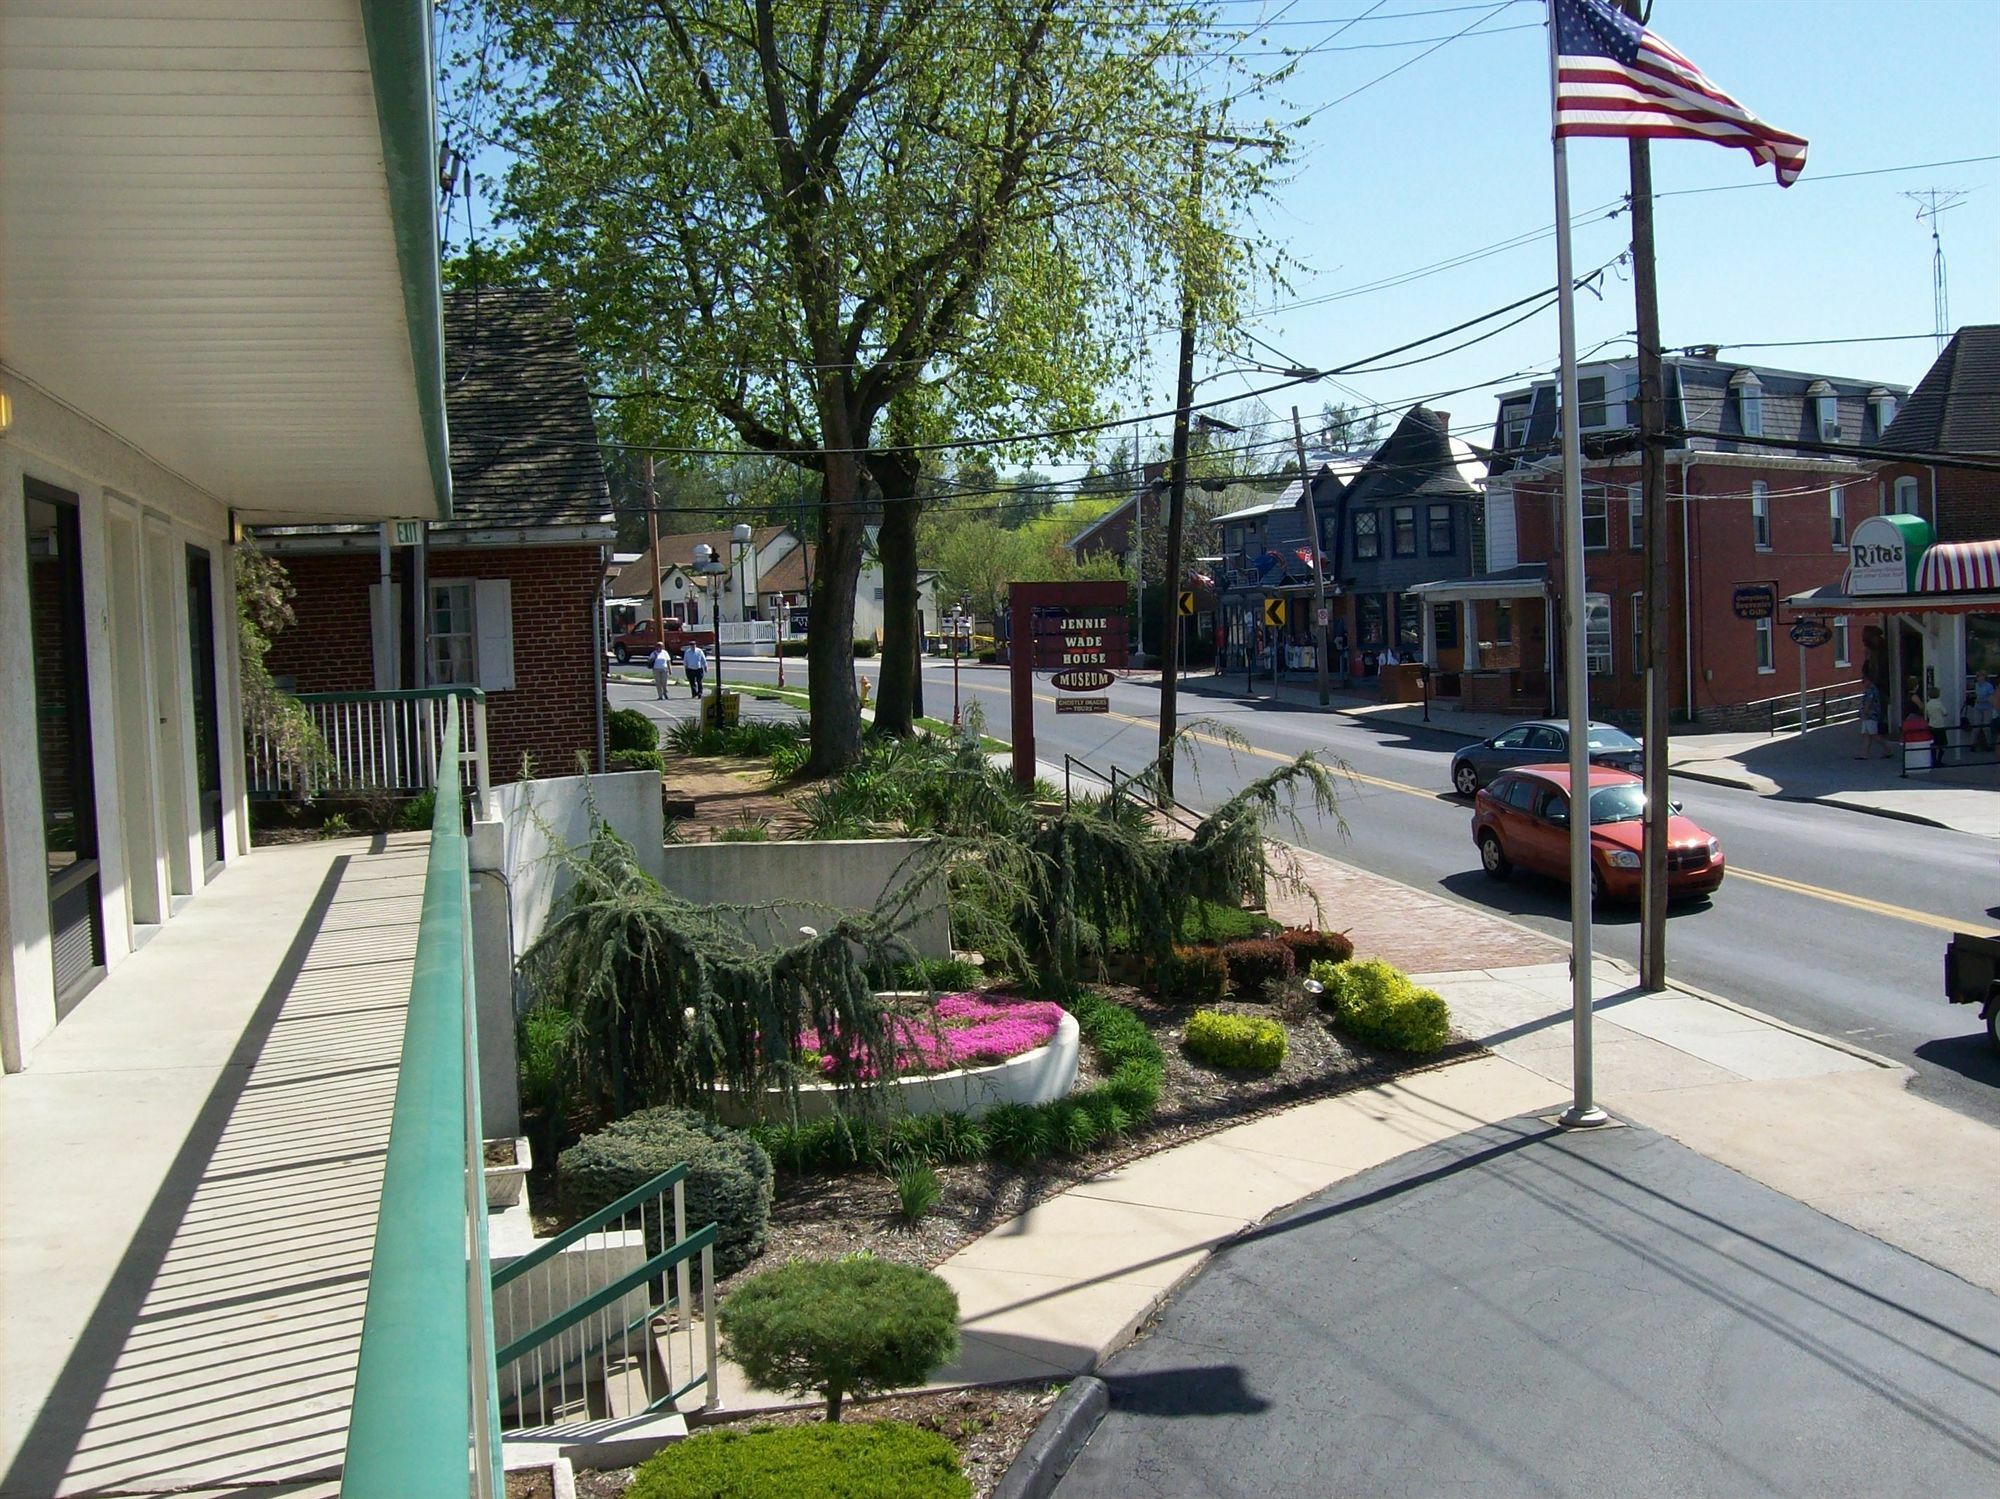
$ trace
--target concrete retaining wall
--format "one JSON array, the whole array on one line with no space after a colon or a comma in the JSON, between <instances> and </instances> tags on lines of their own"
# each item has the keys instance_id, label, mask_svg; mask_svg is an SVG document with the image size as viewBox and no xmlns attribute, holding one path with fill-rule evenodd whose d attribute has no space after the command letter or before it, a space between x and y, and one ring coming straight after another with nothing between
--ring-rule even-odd
<instances>
[{"instance_id":1,"label":"concrete retaining wall","mask_svg":"<svg viewBox=\"0 0 2000 1499\"><path fill-rule=\"evenodd\" d=\"M913 875L907 866L924 845L924 840L835 840L823 841L733 842L673 845L664 848L662 883L677 895L696 904L751 905L780 901L772 910L747 913L739 923L746 936L762 949L796 940L799 926L825 927L829 910L860 914L877 906L885 892L901 889ZM905 935L915 952L926 957L948 957L952 951L946 894L942 875L935 875L917 898L918 916Z\"/></svg>"}]
</instances>

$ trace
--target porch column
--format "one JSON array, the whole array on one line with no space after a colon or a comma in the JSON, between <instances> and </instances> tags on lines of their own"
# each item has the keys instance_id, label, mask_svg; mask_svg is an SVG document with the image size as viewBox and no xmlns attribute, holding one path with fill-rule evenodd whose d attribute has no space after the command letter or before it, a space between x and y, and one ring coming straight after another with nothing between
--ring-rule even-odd
<instances>
[{"instance_id":1,"label":"porch column","mask_svg":"<svg viewBox=\"0 0 2000 1499\"><path fill-rule=\"evenodd\" d=\"M1481 661L1479 651L1477 601L1469 598L1462 601L1460 606L1462 614L1461 636L1463 643L1463 669L1468 671L1480 669Z\"/></svg>"},{"instance_id":2,"label":"porch column","mask_svg":"<svg viewBox=\"0 0 2000 1499\"><path fill-rule=\"evenodd\" d=\"M1435 619L1433 608L1428 599L1420 595L1420 628L1421 652L1423 663L1434 669L1438 666L1436 650Z\"/></svg>"}]
</instances>

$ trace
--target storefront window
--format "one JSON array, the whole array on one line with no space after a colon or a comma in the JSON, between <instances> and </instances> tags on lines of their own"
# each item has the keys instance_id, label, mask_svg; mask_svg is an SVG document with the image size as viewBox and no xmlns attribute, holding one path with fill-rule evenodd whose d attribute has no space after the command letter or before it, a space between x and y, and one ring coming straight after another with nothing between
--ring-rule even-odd
<instances>
[{"instance_id":1,"label":"storefront window","mask_svg":"<svg viewBox=\"0 0 2000 1499\"><path fill-rule=\"evenodd\" d=\"M1385 610L1384 595L1362 595L1357 600L1357 624L1360 648L1366 650L1378 650L1385 644Z\"/></svg>"},{"instance_id":2,"label":"storefront window","mask_svg":"<svg viewBox=\"0 0 2000 1499\"><path fill-rule=\"evenodd\" d=\"M1969 676L1988 671L2000 679L2000 615L1984 615L1977 614L1966 617L1966 669Z\"/></svg>"},{"instance_id":3,"label":"storefront window","mask_svg":"<svg viewBox=\"0 0 2000 1499\"><path fill-rule=\"evenodd\" d=\"M1415 595L1403 594L1396 599L1397 651L1407 660L1416 658L1421 651L1422 611L1421 601Z\"/></svg>"}]
</instances>

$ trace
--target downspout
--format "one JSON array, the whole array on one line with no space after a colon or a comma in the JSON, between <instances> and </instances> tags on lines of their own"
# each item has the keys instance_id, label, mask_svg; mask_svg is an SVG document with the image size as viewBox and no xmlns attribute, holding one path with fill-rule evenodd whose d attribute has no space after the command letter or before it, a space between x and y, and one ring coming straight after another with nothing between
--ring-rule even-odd
<instances>
[{"instance_id":1,"label":"downspout","mask_svg":"<svg viewBox=\"0 0 2000 1499\"><path fill-rule=\"evenodd\" d=\"M591 679L594 684L593 697L597 774L606 774L608 769L607 752L605 643L605 622L603 602L601 597L591 600L594 657L591 668ZM608 547L600 546L600 572L608 563ZM653 564L657 572L657 556ZM661 618L656 615L656 625Z\"/></svg>"},{"instance_id":2,"label":"downspout","mask_svg":"<svg viewBox=\"0 0 2000 1499\"><path fill-rule=\"evenodd\" d=\"M1698 461L1699 454L1691 452L1682 457L1682 504L1684 663L1685 690L1684 711L1687 722L1693 723L1695 718L1690 529L1690 513L1692 502L1689 491L1688 474Z\"/></svg>"}]
</instances>

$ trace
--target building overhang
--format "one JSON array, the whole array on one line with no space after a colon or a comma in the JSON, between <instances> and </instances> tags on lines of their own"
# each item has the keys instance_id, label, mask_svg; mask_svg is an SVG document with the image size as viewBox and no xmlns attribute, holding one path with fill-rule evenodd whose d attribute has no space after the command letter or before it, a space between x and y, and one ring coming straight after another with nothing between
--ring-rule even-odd
<instances>
[{"instance_id":1,"label":"building overhang","mask_svg":"<svg viewBox=\"0 0 2000 1499\"><path fill-rule=\"evenodd\" d=\"M1524 598L1547 598L1549 589L1547 576L1495 576L1439 581L1414 585L1404 591L1435 603L1514 600Z\"/></svg>"},{"instance_id":2,"label":"building overhang","mask_svg":"<svg viewBox=\"0 0 2000 1499\"><path fill-rule=\"evenodd\" d=\"M1958 593L1847 594L1834 584L1818 589L1788 597L1783 601L1786 608L1799 615L1888 614L1943 614L2000 613L2000 589Z\"/></svg>"},{"instance_id":3,"label":"building overhang","mask_svg":"<svg viewBox=\"0 0 2000 1499\"><path fill-rule=\"evenodd\" d=\"M324 0L312 6L274 6L267 0L172 0L143 6L100 0L62 5L0 0L0 344L7 373L61 402L251 520L450 517L450 481L444 412L429 7L424 0Z\"/></svg>"}]
</instances>

